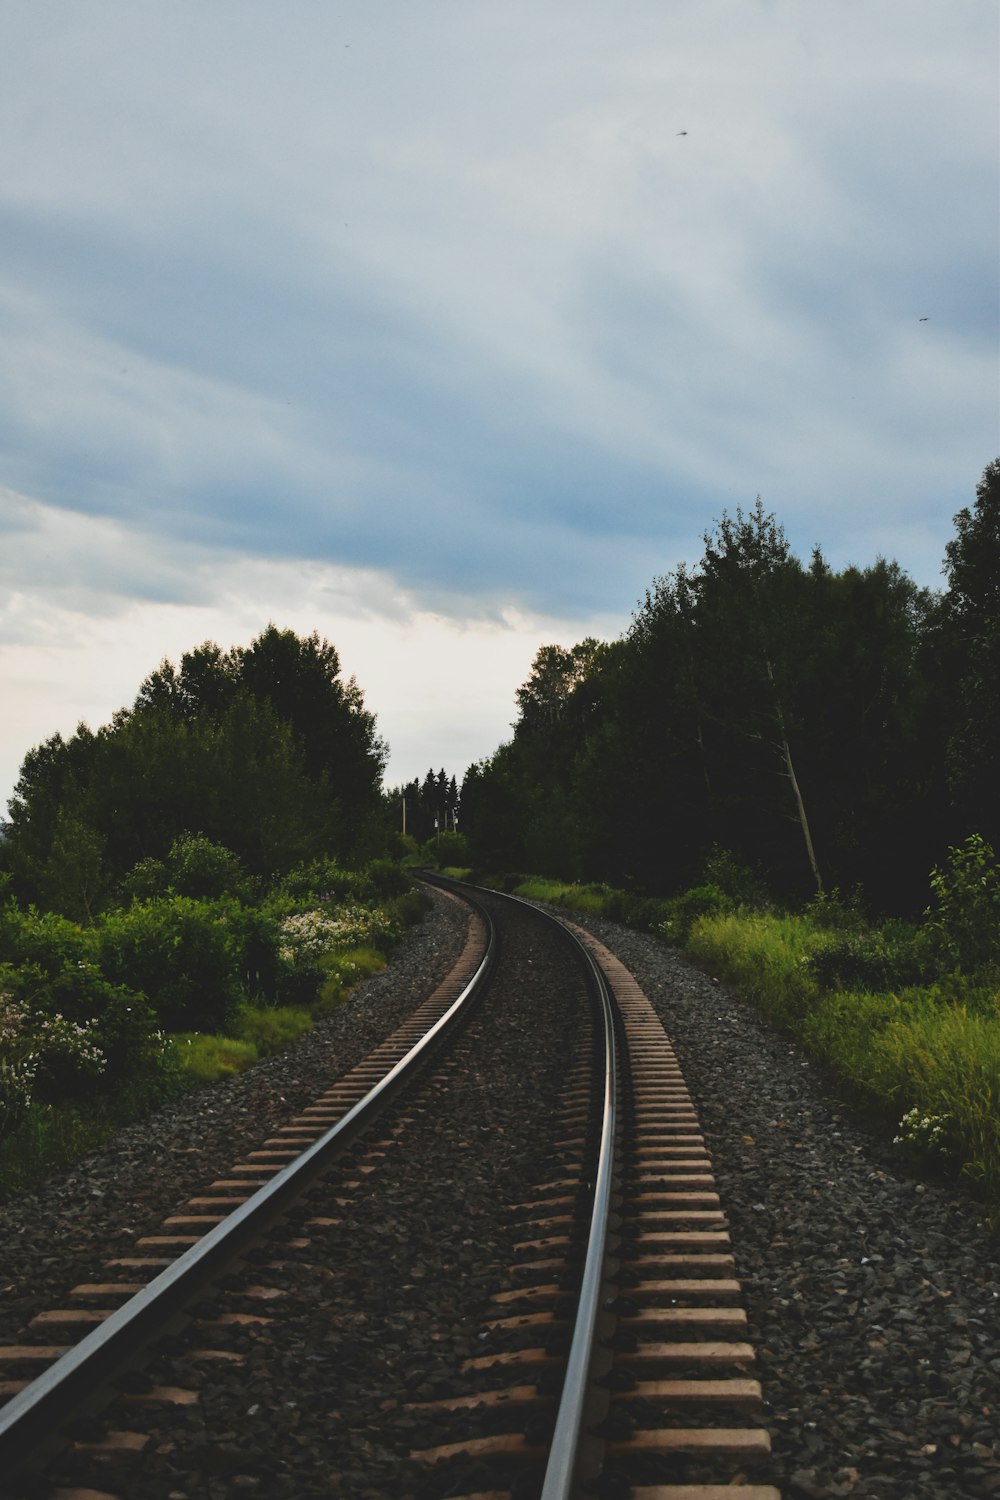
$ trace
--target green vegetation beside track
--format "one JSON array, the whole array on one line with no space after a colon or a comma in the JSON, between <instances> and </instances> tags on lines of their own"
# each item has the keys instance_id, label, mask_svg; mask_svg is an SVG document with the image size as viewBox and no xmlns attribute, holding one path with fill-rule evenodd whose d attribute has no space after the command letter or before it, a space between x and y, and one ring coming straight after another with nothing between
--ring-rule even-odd
<instances>
[{"instance_id":1,"label":"green vegetation beside track","mask_svg":"<svg viewBox=\"0 0 1000 1500\"><path fill-rule=\"evenodd\" d=\"M162 890L109 907L88 925L9 900L0 903L0 1197L5 1197L97 1147L117 1129L197 1085L232 1075L293 1042L339 1006L353 987L382 967L406 926L420 918L424 903L401 866L382 858L355 872L323 859L296 867L265 889L246 880L237 861L202 837L183 836L168 853ZM183 870L225 867L229 875L210 897L186 894Z\"/></svg>"},{"instance_id":2,"label":"green vegetation beside track","mask_svg":"<svg viewBox=\"0 0 1000 1500\"><path fill-rule=\"evenodd\" d=\"M966 1182L997 1211L1000 1202L1000 870L992 849L976 836L952 850L948 864L932 873L930 905L919 922L874 922L838 895L822 897L793 913L775 908L731 862L716 853L705 883L671 898L652 899L596 883L580 885L518 874L481 881L586 916L602 916L648 930L679 948L706 971L731 983L768 1022L794 1036L814 1058L878 1114L892 1132L895 1148L914 1166L942 1179Z\"/></svg>"}]
</instances>

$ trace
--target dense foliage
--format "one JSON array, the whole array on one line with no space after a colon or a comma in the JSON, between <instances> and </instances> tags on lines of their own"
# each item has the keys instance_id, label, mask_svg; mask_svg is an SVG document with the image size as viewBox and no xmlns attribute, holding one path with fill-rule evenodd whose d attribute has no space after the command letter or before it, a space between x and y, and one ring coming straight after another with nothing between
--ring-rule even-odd
<instances>
[{"instance_id":1,"label":"dense foliage","mask_svg":"<svg viewBox=\"0 0 1000 1500\"><path fill-rule=\"evenodd\" d=\"M342 683L337 651L315 634L304 639L270 625L250 646L225 653L211 643L159 668L142 684L134 704L96 732L82 724L68 741L57 734L26 756L0 846L0 1182L23 1181L32 1156L38 1168L80 1149L100 1129L142 1112L196 1078L213 1078L291 1040L376 965L404 922L407 879L384 855L389 842L380 795L384 750L355 682Z\"/></svg>"},{"instance_id":2,"label":"dense foliage","mask_svg":"<svg viewBox=\"0 0 1000 1500\"><path fill-rule=\"evenodd\" d=\"M873 909L915 912L925 903L927 874L948 849L975 833L1000 846L1000 791L994 769L1000 749L1000 466L999 459L984 472L973 508L960 511L945 557L946 589L939 594L920 588L891 560L834 571L817 550L806 565L793 555L783 530L761 506L723 518L707 536L701 561L654 580L623 640L542 647L519 695L513 739L467 772L461 792L462 827L483 868L543 870L572 879L596 879L666 893L699 883L712 848L726 848L785 897L860 886Z\"/></svg>"},{"instance_id":3,"label":"dense foliage","mask_svg":"<svg viewBox=\"0 0 1000 1500\"><path fill-rule=\"evenodd\" d=\"M179 668L166 661L143 682L132 708L119 711L108 725L94 732L83 723L68 741L58 733L26 755L10 808L0 855L19 899L88 922L127 886L140 895L146 875L155 889L161 865L178 838L190 832L223 847L251 877L268 878L310 858L331 853L346 862L359 862L379 851L383 837L379 786L386 753L355 681L341 682L337 649L314 634L304 639L270 625L249 647L224 652L211 642L183 656ZM229 878L223 870L203 874L210 888ZM192 871L189 895L203 894Z\"/></svg>"},{"instance_id":4,"label":"dense foliage","mask_svg":"<svg viewBox=\"0 0 1000 1500\"><path fill-rule=\"evenodd\" d=\"M652 897L602 884L510 875L486 879L518 894L588 916L602 916L648 930L681 949L712 974L731 981L762 1015L790 1034L876 1114L897 1149L913 1166L974 1184L991 1205L990 1214L1000 1226L1000 906L1000 864L992 847L972 835L930 874L931 903L916 922L895 917L875 921L838 893L818 895L793 912L771 900L751 871L740 867L728 852L713 851L707 862L705 883L668 897Z\"/></svg>"}]
</instances>

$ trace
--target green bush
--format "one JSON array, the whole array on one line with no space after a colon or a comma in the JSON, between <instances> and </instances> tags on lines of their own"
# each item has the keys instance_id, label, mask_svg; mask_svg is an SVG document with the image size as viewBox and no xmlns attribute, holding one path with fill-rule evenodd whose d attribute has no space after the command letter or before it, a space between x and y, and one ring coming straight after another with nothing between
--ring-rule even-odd
<instances>
[{"instance_id":1,"label":"green bush","mask_svg":"<svg viewBox=\"0 0 1000 1500\"><path fill-rule=\"evenodd\" d=\"M683 946L697 920L708 915L727 913L733 909L733 901L718 885L708 884L689 889L665 902L665 914L657 930L668 942Z\"/></svg>"},{"instance_id":2,"label":"green bush","mask_svg":"<svg viewBox=\"0 0 1000 1500\"><path fill-rule=\"evenodd\" d=\"M184 833L173 842L166 861L166 873L170 888L179 894L198 899L218 898L228 894L239 895L243 893L247 878L240 859L233 851L201 834Z\"/></svg>"},{"instance_id":3,"label":"green bush","mask_svg":"<svg viewBox=\"0 0 1000 1500\"><path fill-rule=\"evenodd\" d=\"M32 1102L8 1137L0 1137L0 1199L9 1199L48 1173L68 1166L107 1141L119 1122L118 1118L73 1106L56 1107Z\"/></svg>"},{"instance_id":4,"label":"green bush","mask_svg":"<svg viewBox=\"0 0 1000 1500\"><path fill-rule=\"evenodd\" d=\"M166 893L168 884L167 868L165 862L152 857L147 857L136 863L133 867L122 879L118 888L118 898L128 905L135 901L146 901Z\"/></svg>"},{"instance_id":5,"label":"green bush","mask_svg":"<svg viewBox=\"0 0 1000 1500\"><path fill-rule=\"evenodd\" d=\"M813 973L821 987L886 991L892 991L931 981L940 971L925 934L906 923L885 923L881 928L855 931L832 932L828 943L813 953L809 961Z\"/></svg>"},{"instance_id":6,"label":"green bush","mask_svg":"<svg viewBox=\"0 0 1000 1500\"><path fill-rule=\"evenodd\" d=\"M345 1001L350 989L336 972L325 975L319 983L314 993L310 1009L312 1016L318 1020L329 1016Z\"/></svg>"},{"instance_id":7,"label":"green bush","mask_svg":"<svg viewBox=\"0 0 1000 1500\"><path fill-rule=\"evenodd\" d=\"M386 959L382 952L374 948L360 946L325 955L320 965L328 975L335 975L345 986L352 986L381 971L386 967Z\"/></svg>"},{"instance_id":8,"label":"green bush","mask_svg":"<svg viewBox=\"0 0 1000 1500\"><path fill-rule=\"evenodd\" d=\"M863 934L869 930L869 924L863 910L861 890L857 889L847 898L839 888L818 892L807 905L806 914L814 925L826 931Z\"/></svg>"},{"instance_id":9,"label":"green bush","mask_svg":"<svg viewBox=\"0 0 1000 1500\"><path fill-rule=\"evenodd\" d=\"M80 962L48 975L36 964L20 966L0 965L0 990L5 998L6 1027L0 1022L0 1031L10 1033L6 1047L9 1057L32 1056L32 1099L59 1104L67 1100L106 1097L118 1091L125 1079L158 1072L162 1050L155 1017L144 996L106 980L94 964Z\"/></svg>"},{"instance_id":10,"label":"green bush","mask_svg":"<svg viewBox=\"0 0 1000 1500\"><path fill-rule=\"evenodd\" d=\"M402 930L418 924L423 919L432 901L424 889L410 888L391 900L388 908L395 924Z\"/></svg>"},{"instance_id":11,"label":"green bush","mask_svg":"<svg viewBox=\"0 0 1000 1500\"><path fill-rule=\"evenodd\" d=\"M734 905L763 909L770 905L766 882L761 874L740 863L731 851L714 844L703 862L704 884L720 889Z\"/></svg>"},{"instance_id":12,"label":"green bush","mask_svg":"<svg viewBox=\"0 0 1000 1500\"><path fill-rule=\"evenodd\" d=\"M296 867L281 878L276 887L277 892L298 902L345 902L351 899L360 900L369 899L374 893L374 887L366 874L343 869L333 858L321 858Z\"/></svg>"},{"instance_id":13,"label":"green bush","mask_svg":"<svg viewBox=\"0 0 1000 1500\"><path fill-rule=\"evenodd\" d=\"M226 903L199 901L185 896L168 896L105 915L100 931L101 965L113 981L145 993L160 1023L166 1030L222 1029L241 996L239 981L241 954L238 929L233 927L232 910Z\"/></svg>"},{"instance_id":14,"label":"green bush","mask_svg":"<svg viewBox=\"0 0 1000 1500\"><path fill-rule=\"evenodd\" d=\"M94 929L85 927L55 912L42 912L33 907L24 912L11 901L0 907L0 963L5 962L13 966L32 965L47 974L53 975L73 965L94 963L98 955L99 940Z\"/></svg>"},{"instance_id":15,"label":"green bush","mask_svg":"<svg viewBox=\"0 0 1000 1500\"><path fill-rule=\"evenodd\" d=\"M326 971L318 960L285 963L279 972L276 993L276 1005L296 1009L302 1008L312 1012L326 977Z\"/></svg>"},{"instance_id":16,"label":"green bush","mask_svg":"<svg viewBox=\"0 0 1000 1500\"><path fill-rule=\"evenodd\" d=\"M387 902L392 898L401 896L411 890L411 882L410 877L397 861L386 859L374 859L366 866L365 874L376 899L381 902Z\"/></svg>"},{"instance_id":17,"label":"green bush","mask_svg":"<svg viewBox=\"0 0 1000 1500\"><path fill-rule=\"evenodd\" d=\"M942 974L930 984L893 987L886 991L847 988L843 981L848 953L858 972L871 976L891 970L897 978L910 960L906 928L892 923L883 934L843 934L818 927L811 914L795 917L746 911L698 918L692 928L686 951L713 973L735 982L766 1017L792 1031L822 1061L900 1120L910 1117L910 1125L901 1124L902 1149L933 1146L940 1162L950 1159L995 1202L1000 1201L1000 1010L996 985L958 972ZM826 949L830 949L829 972L841 978L837 988L821 985Z\"/></svg>"},{"instance_id":18,"label":"green bush","mask_svg":"<svg viewBox=\"0 0 1000 1500\"><path fill-rule=\"evenodd\" d=\"M514 888L514 893L527 899L544 902L593 916L607 916L610 902L615 894L609 886L594 883L586 884L570 883L539 877L521 877Z\"/></svg>"},{"instance_id":19,"label":"green bush","mask_svg":"<svg viewBox=\"0 0 1000 1500\"><path fill-rule=\"evenodd\" d=\"M952 847L948 867L933 869L930 882L936 905L925 914L929 934L947 962L967 973L1000 965L1000 872L994 851L979 835L971 835L961 847Z\"/></svg>"},{"instance_id":20,"label":"green bush","mask_svg":"<svg viewBox=\"0 0 1000 1500\"><path fill-rule=\"evenodd\" d=\"M469 850L468 841L465 835L456 831L446 830L436 834L425 842L421 850L421 855L424 862L439 869L446 865L467 865L469 860Z\"/></svg>"}]
</instances>

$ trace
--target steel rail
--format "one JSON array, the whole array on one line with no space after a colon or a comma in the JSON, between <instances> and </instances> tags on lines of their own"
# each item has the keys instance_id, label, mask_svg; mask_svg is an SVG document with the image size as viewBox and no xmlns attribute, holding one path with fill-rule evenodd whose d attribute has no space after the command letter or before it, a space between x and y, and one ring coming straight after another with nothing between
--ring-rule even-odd
<instances>
[{"instance_id":1,"label":"steel rail","mask_svg":"<svg viewBox=\"0 0 1000 1500\"><path fill-rule=\"evenodd\" d=\"M449 1034L495 965L496 939L493 923L477 901L472 902L487 926L487 952L468 983L447 1010L370 1091L313 1144L131 1298L0 1409L0 1472L9 1480L22 1470L31 1458L33 1449L67 1422L114 1372L122 1368L157 1332L175 1318L192 1295L216 1275L305 1189L341 1150L372 1124L379 1112L410 1079L416 1069Z\"/></svg>"},{"instance_id":2,"label":"steel rail","mask_svg":"<svg viewBox=\"0 0 1000 1500\"><path fill-rule=\"evenodd\" d=\"M606 980L595 959L564 923L560 923L582 953L599 996L605 1040L605 1072L601 1137L587 1249L570 1352L540 1500L569 1500L576 1480L585 1410L591 1385L591 1375L604 1275L608 1228L612 1201L615 1139L618 1107L617 1054L613 1004Z\"/></svg>"},{"instance_id":3,"label":"steel rail","mask_svg":"<svg viewBox=\"0 0 1000 1500\"><path fill-rule=\"evenodd\" d=\"M608 1229L612 1203L615 1141L619 1108L618 1085L618 1063L614 1004L607 981L595 958L563 919L511 894L491 891L491 895L530 909L558 926L581 958L599 1002L604 1033L605 1059L601 1134L587 1248L570 1349L540 1500L569 1500L575 1492L586 1408L590 1389L607 1249Z\"/></svg>"}]
</instances>

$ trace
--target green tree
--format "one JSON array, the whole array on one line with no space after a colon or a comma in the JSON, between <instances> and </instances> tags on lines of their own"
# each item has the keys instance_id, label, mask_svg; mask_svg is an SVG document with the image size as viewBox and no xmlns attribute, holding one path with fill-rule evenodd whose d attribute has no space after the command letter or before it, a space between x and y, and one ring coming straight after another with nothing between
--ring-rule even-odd
<instances>
[{"instance_id":1,"label":"green tree","mask_svg":"<svg viewBox=\"0 0 1000 1500\"><path fill-rule=\"evenodd\" d=\"M962 833L981 832L994 844L1000 842L1000 789L996 773L1000 744L1000 458L988 464L977 487L974 507L961 509L954 519L956 535L946 546L945 572L949 584L944 598L944 627L941 642L946 692L950 688L954 721L947 748L947 775Z\"/></svg>"},{"instance_id":2,"label":"green tree","mask_svg":"<svg viewBox=\"0 0 1000 1500\"><path fill-rule=\"evenodd\" d=\"M83 724L68 742L56 735L26 756L13 799L3 857L21 899L49 904L88 918L138 863L166 860L173 844L186 833L229 849L252 874L266 876L323 853L362 858L381 852L380 784L385 751L355 680L342 683L337 650L315 634L305 639L271 625L249 646L224 653L211 641L183 656L178 667L166 661L142 683L132 709L122 709L96 735Z\"/></svg>"}]
</instances>

